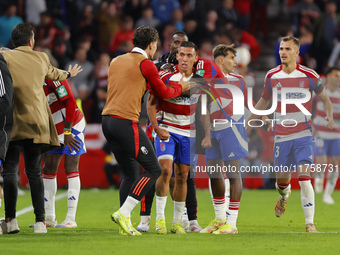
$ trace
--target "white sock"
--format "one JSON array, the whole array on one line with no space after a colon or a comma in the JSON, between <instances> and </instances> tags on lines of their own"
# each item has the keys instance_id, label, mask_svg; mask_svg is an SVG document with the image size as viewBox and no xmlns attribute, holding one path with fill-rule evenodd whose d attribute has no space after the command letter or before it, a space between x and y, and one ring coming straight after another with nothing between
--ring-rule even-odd
<instances>
[{"instance_id":1,"label":"white sock","mask_svg":"<svg viewBox=\"0 0 340 255\"><path fill-rule=\"evenodd\" d=\"M226 207L225 198L224 196L222 197L215 197L213 198L213 202L215 214L215 219L220 220L226 220Z\"/></svg>"},{"instance_id":2,"label":"white sock","mask_svg":"<svg viewBox=\"0 0 340 255\"><path fill-rule=\"evenodd\" d=\"M172 224L178 223L182 220L181 219L185 205L185 202L180 202L174 201L174 211L173 220Z\"/></svg>"},{"instance_id":3,"label":"white sock","mask_svg":"<svg viewBox=\"0 0 340 255\"><path fill-rule=\"evenodd\" d=\"M141 216L141 222L144 223L150 223L151 217L152 216L148 216L145 215Z\"/></svg>"},{"instance_id":4,"label":"white sock","mask_svg":"<svg viewBox=\"0 0 340 255\"><path fill-rule=\"evenodd\" d=\"M54 221L56 219L55 208L55 197L57 190L57 180L56 178L57 174L45 174L44 172L43 176L44 190L44 198L45 202L44 203L46 218L48 218Z\"/></svg>"},{"instance_id":5,"label":"white sock","mask_svg":"<svg viewBox=\"0 0 340 255\"><path fill-rule=\"evenodd\" d=\"M238 215L239 210L240 202L239 200L230 200L227 223L231 225L231 226L236 228L236 226Z\"/></svg>"},{"instance_id":6,"label":"white sock","mask_svg":"<svg viewBox=\"0 0 340 255\"><path fill-rule=\"evenodd\" d=\"M67 174L68 182L68 198L67 203L68 207L68 211L65 219L75 221L76 214L79 197L80 189L81 185L80 182L79 173L80 172L77 171Z\"/></svg>"},{"instance_id":7,"label":"white sock","mask_svg":"<svg viewBox=\"0 0 340 255\"><path fill-rule=\"evenodd\" d=\"M167 201L167 196L157 196L156 194L156 220L158 220L163 218L165 221L165 209Z\"/></svg>"},{"instance_id":8,"label":"white sock","mask_svg":"<svg viewBox=\"0 0 340 255\"><path fill-rule=\"evenodd\" d=\"M0 198L0 209L1 209L1 205L2 205L2 199ZM0 192L2 191L0 190ZM1 188L0 188L1 189Z\"/></svg>"},{"instance_id":9,"label":"white sock","mask_svg":"<svg viewBox=\"0 0 340 255\"><path fill-rule=\"evenodd\" d=\"M335 188L339 174L337 171L332 171L334 172L329 172L327 177L327 181L324 193L324 196L331 196Z\"/></svg>"},{"instance_id":10,"label":"white sock","mask_svg":"<svg viewBox=\"0 0 340 255\"><path fill-rule=\"evenodd\" d=\"M313 224L314 222L315 202L314 191L310 180L302 180L298 182L301 188L301 203L303 211L305 218L305 224Z\"/></svg>"},{"instance_id":11,"label":"white sock","mask_svg":"<svg viewBox=\"0 0 340 255\"><path fill-rule=\"evenodd\" d=\"M130 217L131 215L131 213L134 208L139 202L140 201L130 196L129 195L123 204L120 208L120 212L122 216L126 217Z\"/></svg>"},{"instance_id":12,"label":"white sock","mask_svg":"<svg viewBox=\"0 0 340 255\"><path fill-rule=\"evenodd\" d=\"M229 209L230 195L230 182L228 178L225 178L225 201L226 207L226 211L227 213Z\"/></svg>"},{"instance_id":13,"label":"white sock","mask_svg":"<svg viewBox=\"0 0 340 255\"><path fill-rule=\"evenodd\" d=\"M291 188L291 184L289 184L286 188L282 189L280 188L278 183L276 181L275 186L276 188L279 193L284 199L285 200L287 200L290 194Z\"/></svg>"}]
</instances>

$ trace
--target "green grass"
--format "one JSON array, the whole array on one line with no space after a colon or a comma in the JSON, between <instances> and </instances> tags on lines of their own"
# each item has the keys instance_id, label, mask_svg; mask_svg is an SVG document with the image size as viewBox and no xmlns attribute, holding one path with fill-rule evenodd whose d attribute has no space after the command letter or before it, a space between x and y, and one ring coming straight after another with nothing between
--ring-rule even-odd
<instances>
[{"instance_id":1,"label":"green grass","mask_svg":"<svg viewBox=\"0 0 340 255\"><path fill-rule=\"evenodd\" d=\"M118 191L93 189L81 191L77 217L78 229L66 229L48 228L48 234L33 234L33 229L29 228L30 224L34 223L34 215L32 211L18 217L19 226L21 230L19 234L0 236L0 254L105 254L236 254L279 254L288 253L288 255L299 254L340 254L339 239L340 223L338 219L340 208L340 191L336 191L333 196L337 203L333 205L322 204L322 195L316 195L316 211L315 220L317 228L321 233L305 233L304 219L301 207L299 191L293 191L289 200L286 212L282 218L278 219L274 216L274 206L279 194L274 190L244 190L242 198L238 221L239 235L216 236L208 234L190 233L178 236L171 234L161 236L154 234L155 216L155 207L153 207L150 232L139 236L130 237L118 235L118 226L110 220L110 214L118 208ZM212 204L208 190L198 190L197 194L199 205L198 219L201 226L205 227L214 216ZM63 221L66 214L66 197L56 202L57 217L59 222ZM18 198L18 210L31 205L29 191L26 190L26 194ZM169 198L166 213L168 231L171 226L173 207ZM133 211L132 220L137 226L139 222L139 206ZM0 212L0 217L4 216L3 207ZM65 193L65 189L58 192Z\"/></svg>"}]
</instances>

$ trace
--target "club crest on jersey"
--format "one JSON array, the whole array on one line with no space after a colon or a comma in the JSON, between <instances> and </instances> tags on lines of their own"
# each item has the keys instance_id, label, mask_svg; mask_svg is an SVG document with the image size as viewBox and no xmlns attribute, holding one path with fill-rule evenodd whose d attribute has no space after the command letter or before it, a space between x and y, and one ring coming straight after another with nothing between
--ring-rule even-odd
<instances>
[{"instance_id":1,"label":"club crest on jersey","mask_svg":"<svg viewBox=\"0 0 340 255\"><path fill-rule=\"evenodd\" d=\"M64 96L68 95L67 91L64 86L64 85L61 86L56 89L56 90L60 98L64 97Z\"/></svg>"},{"instance_id":2,"label":"club crest on jersey","mask_svg":"<svg viewBox=\"0 0 340 255\"><path fill-rule=\"evenodd\" d=\"M198 70L197 69L196 74L202 76L203 77L205 73L205 70Z\"/></svg>"},{"instance_id":3,"label":"club crest on jersey","mask_svg":"<svg viewBox=\"0 0 340 255\"><path fill-rule=\"evenodd\" d=\"M304 86L304 81L302 80L299 81L299 85L302 89Z\"/></svg>"}]
</instances>

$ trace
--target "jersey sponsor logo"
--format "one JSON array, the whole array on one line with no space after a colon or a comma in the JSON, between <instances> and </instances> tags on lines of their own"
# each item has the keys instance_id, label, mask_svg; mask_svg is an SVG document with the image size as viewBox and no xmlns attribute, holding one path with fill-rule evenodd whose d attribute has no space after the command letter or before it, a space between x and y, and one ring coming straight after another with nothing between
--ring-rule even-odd
<instances>
[{"instance_id":1,"label":"jersey sponsor logo","mask_svg":"<svg viewBox=\"0 0 340 255\"><path fill-rule=\"evenodd\" d=\"M67 91L64 86L64 85L61 86L56 89L56 90L60 98L64 97L68 95Z\"/></svg>"}]
</instances>

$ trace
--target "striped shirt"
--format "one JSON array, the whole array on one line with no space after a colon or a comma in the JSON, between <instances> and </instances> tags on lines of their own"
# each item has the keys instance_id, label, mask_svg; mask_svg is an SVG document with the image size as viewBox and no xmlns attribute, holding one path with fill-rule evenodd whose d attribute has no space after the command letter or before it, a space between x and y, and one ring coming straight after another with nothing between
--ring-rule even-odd
<instances>
[{"instance_id":1,"label":"striped shirt","mask_svg":"<svg viewBox=\"0 0 340 255\"><path fill-rule=\"evenodd\" d=\"M281 115L281 88L303 88L308 89L310 94L314 91L321 82L319 75L311 69L298 64L295 70L289 74L285 73L282 69L282 65L272 69L266 74L264 86L264 90L262 96L264 99L269 100L272 98L272 92L273 88L277 88L278 94L278 103L274 113L274 128L275 142L282 142L300 138L310 136L312 137L311 116L306 115L294 104L287 104L286 111L286 115ZM287 93L286 96L287 99L302 98L306 96L302 93ZM311 114L311 99L301 105L307 109ZM318 94L319 94L324 90L320 90Z\"/></svg>"},{"instance_id":2,"label":"striped shirt","mask_svg":"<svg viewBox=\"0 0 340 255\"><path fill-rule=\"evenodd\" d=\"M331 91L327 89L326 92L328 96L329 97L333 107L334 129L330 129L325 126L328 124L328 121L324 119L326 115L323 103L322 102L318 97L314 100L316 100L316 110L313 122L318 132L318 136L321 138L326 139L339 139L340 137L340 90L338 89L332 92Z\"/></svg>"},{"instance_id":3,"label":"striped shirt","mask_svg":"<svg viewBox=\"0 0 340 255\"><path fill-rule=\"evenodd\" d=\"M188 137L195 137L195 129L194 125L195 115L195 111L198 100L201 94L197 92L189 97L181 97L181 96L169 99L159 99L158 104L156 117L158 121L161 128L165 129L170 132ZM162 71L161 70L160 76L164 83L171 85L177 85L179 82L182 76L178 71L174 74ZM193 74L188 78L184 77L183 80L188 82L193 75ZM177 66L175 70L178 70Z\"/></svg>"},{"instance_id":4,"label":"striped shirt","mask_svg":"<svg viewBox=\"0 0 340 255\"><path fill-rule=\"evenodd\" d=\"M60 143L64 143L64 128L66 117L66 110L67 100L72 97L74 97L71 89L69 84L68 84L67 80L61 81L55 81L45 80L44 86L44 91L48 101L51 111L60 142ZM73 123L72 127L82 132L85 127L84 124L86 122L80 122L83 118L83 114L76 105L74 105L75 113L73 118L68 121ZM81 127L77 123L83 123Z\"/></svg>"}]
</instances>

